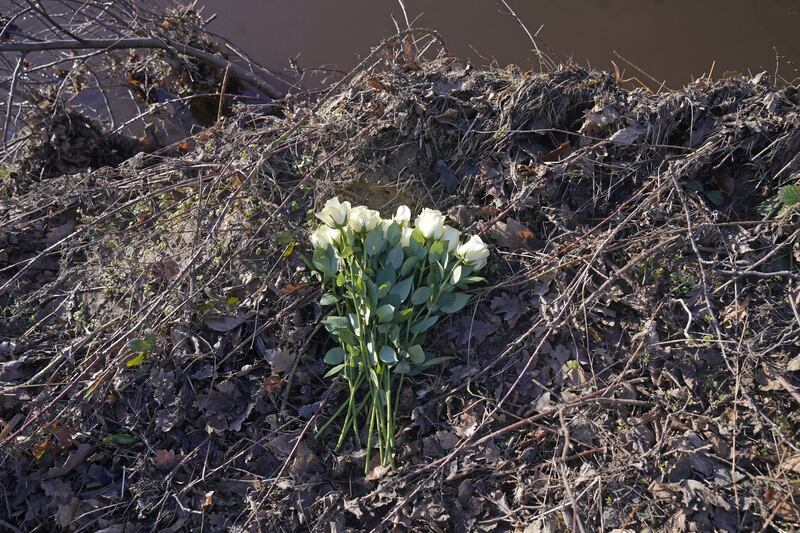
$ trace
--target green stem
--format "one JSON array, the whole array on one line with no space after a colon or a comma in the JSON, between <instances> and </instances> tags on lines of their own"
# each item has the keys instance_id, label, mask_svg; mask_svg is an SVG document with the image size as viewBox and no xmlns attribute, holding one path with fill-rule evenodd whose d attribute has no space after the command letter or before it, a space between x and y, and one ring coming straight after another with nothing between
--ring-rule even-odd
<instances>
[{"instance_id":1,"label":"green stem","mask_svg":"<svg viewBox=\"0 0 800 533\"><path fill-rule=\"evenodd\" d=\"M349 405L349 401L343 403L337 410L315 434L315 438L318 438L341 414ZM363 381L364 378L363 373L356 377L356 383L355 387L358 388Z\"/></svg>"},{"instance_id":2,"label":"green stem","mask_svg":"<svg viewBox=\"0 0 800 533\"><path fill-rule=\"evenodd\" d=\"M365 476L369 471L370 460L372 441L372 436L375 418L375 405L373 401L370 410L369 421L367 438L367 442L365 464Z\"/></svg>"}]
</instances>

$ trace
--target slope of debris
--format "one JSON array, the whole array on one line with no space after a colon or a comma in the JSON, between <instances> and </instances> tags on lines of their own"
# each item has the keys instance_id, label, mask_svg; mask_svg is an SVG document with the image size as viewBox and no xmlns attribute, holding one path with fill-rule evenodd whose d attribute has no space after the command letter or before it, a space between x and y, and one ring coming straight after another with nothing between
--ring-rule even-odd
<instances>
[{"instance_id":1,"label":"slope of debris","mask_svg":"<svg viewBox=\"0 0 800 533\"><path fill-rule=\"evenodd\" d=\"M98 169L45 177L0 199L0 387L2 522L24 530L181 531L185 530L362 531L402 528L444 531L745 530L800 525L797 390L800 379L800 213L800 98L793 87L774 88L765 76L697 82L677 92L625 88L611 75L567 66L543 73L475 68L442 54L430 61L406 56L379 69L360 70L316 99L286 99L277 117L273 107L245 106L183 143ZM335 429L314 438L344 389L325 379L322 357L331 342L319 325L318 293L302 260L313 210L334 195L389 213L398 203L447 211L454 225L481 233L493 248L486 282L465 310L434 328L431 350L457 359L415 379L400 400L397 471L375 468L364 478L364 451L350 447L333 454ZM92 150L73 145L74 157L94 157Z\"/></svg>"}]
</instances>

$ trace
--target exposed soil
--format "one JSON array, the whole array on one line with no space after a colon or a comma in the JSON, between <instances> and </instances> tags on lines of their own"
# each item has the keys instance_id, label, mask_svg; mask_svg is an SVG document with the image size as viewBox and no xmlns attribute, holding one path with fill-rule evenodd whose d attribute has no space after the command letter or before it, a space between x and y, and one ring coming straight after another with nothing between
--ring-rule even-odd
<instances>
[{"instance_id":1,"label":"exposed soil","mask_svg":"<svg viewBox=\"0 0 800 533\"><path fill-rule=\"evenodd\" d=\"M785 187L800 184L800 97L793 87L776 88L765 75L698 81L681 90L655 93L625 86L614 75L566 66L542 73L475 68L431 47L423 56L407 45L394 47L381 68L357 70L327 91L266 106L238 104L225 119L178 144L142 150L133 140L114 136L115 155L98 164L96 143L74 142L103 127L81 117L82 130L61 128L60 147L25 151L5 177L0 223L0 525L22 531L404 531L685 531L790 530L800 525L800 445L797 406L800 399L800 215ZM314 439L344 389L322 377L329 340L319 325L318 293L302 260L313 211L334 194L388 213L399 203L447 210L455 226L482 234L493 248L485 283L464 311L434 327L431 350L457 359L414 380L401 399L395 472L376 467L364 478L364 451L348 447L334 455L335 429ZM54 113L49 129L76 123L72 109ZM53 155L66 153L75 167L52 166Z\"/></svg>"}]
</instances>

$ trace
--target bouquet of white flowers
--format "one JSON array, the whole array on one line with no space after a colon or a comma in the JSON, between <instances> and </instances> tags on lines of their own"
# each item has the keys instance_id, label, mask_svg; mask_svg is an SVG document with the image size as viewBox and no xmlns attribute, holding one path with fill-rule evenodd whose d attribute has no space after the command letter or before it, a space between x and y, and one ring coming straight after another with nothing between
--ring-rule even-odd
<instances>
[{"instance_id":1,"label":"bouquet of white flowers","mask_svg":"<svg viewBox=\"0 0 800 533\"><path fill-rule=\"evenodd\" d=\"M393 465L393 442L398 401L405 376L417 373L449 358L437 357L424 350L426 332L444 315L460 311L469 300L469 295L459 291L483 279L473 274L486 264L489 251L478 235L461 243L461 232L445 224L445 217L438 211L424 208L411 227L411 210L401 205L391 219L382 219L379 213L364 206L353 207L335 198L328 201L317 216L323 223L310 235L314 250L311 263L326 291L319 302L323 306L335 306L336 311L323 320L324 326L339 345L327 351L324 360L332 367L325 376L342 375L349 387L348 399L317 433L322 433L335 419L345 415L336 450L342 446L348 434L352 434L360 447L366 438L367 468L376 433L381 465Z\"/></svg>"}]
</instances>

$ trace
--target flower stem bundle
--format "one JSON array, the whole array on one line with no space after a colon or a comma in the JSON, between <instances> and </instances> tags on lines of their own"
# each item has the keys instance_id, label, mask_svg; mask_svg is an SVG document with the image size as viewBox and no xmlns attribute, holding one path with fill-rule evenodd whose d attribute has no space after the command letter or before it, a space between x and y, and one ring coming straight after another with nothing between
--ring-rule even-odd
<instances>
[{"instance_id":1,"label":"flower stem bundle","mask_svg":"<svg viewBox=\"0 0 800 533\"><path fill-rule=\"evenodd\" d=\"M482 279L474 274L486 264L489 250L477 235L462 243L461 232L444 224L445 218L438 210L424 209L411 226L411 210L402 205L391 219L383 219L378 212L362 206L354 207L335 198L328 201L317 216L322 222L310 236L314 250L311 263L325 290L320 302L321 306L334 306L335 310L322 321L338 345L327 351L324 361L331 366L325 377L340 375L347 383L347 399L317 433L322 432L336 420L343 420L337 450L352 436L357 445L366 447L366 469L370 464L370 457L376 447L381 465L393 465L395 426L401 390L406 378L448 359L431 354L424 349L426 332L445 315L459 311L467 304L470 296L462 291Z\"/></svg>"}]
</instances>

